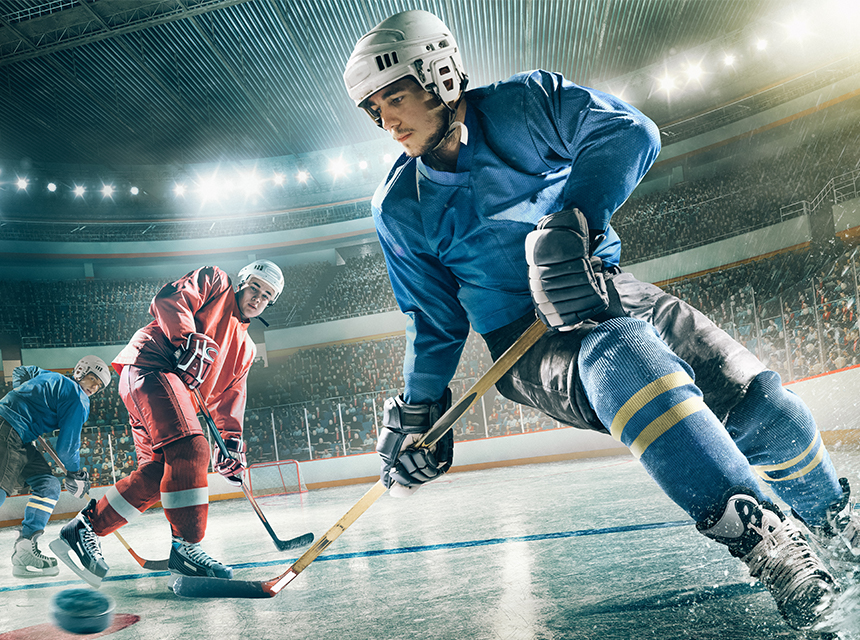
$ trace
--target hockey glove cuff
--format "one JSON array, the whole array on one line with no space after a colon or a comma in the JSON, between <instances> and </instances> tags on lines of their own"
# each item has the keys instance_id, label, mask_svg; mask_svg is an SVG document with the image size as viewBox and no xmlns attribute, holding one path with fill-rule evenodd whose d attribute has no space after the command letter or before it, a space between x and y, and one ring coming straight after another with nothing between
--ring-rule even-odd
<instances>
[{"instance_id":1,"label":"hockey glove cuff","mask_svg":"<svg viewBox=\"0 0 860 640\"><path fill-rule=\"evenodd\" d=\"M538 314L549 327L564 331L605 311L610 305L602 271L602 260L591 256L593 250L604 238L598 234L592 242L585 216L576 208L544 216L539 222L535 229L527 235L525 243L526 259L529 266L529 283L532 297Z\"/></svg>"},{"instance_id":2,"label":"hockey glove cuff","mask_svg":"<svg viewBox=\"0 0 860 640\"><path fill-rule=\"evenodd\" d=\"M439 402L424 404L408 404L399 396L387 399L384 404L383 427L379 436L376 449L381 458L381 482L391 489L395 484L404 487L416 487L433 480L448 471L453 461L453 433L450 429L434 446L417 448L412 447L435 423L451 405L451 392L447 389Z\"/></svg>"}]
</instances>

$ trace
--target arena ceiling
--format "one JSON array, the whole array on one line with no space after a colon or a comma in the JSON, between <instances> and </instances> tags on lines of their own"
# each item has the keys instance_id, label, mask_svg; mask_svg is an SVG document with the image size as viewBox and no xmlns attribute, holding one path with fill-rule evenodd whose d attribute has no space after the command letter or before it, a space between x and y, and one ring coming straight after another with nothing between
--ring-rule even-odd
<instances>
[{"instance_id":1,"label":"arena ceiling","mask_svg":"<svg viewBox=\"0 0 860 640\"><path fill-rule=\"evenodd\" d=\"M816 3L814 15L802 14L814 3L779 0L0 0L0 160L11 166L43 163L111 166L184 164L294 155L359 144L383 135L348 99L340 75L354 43L367 30L395 11L420 7L438 15L455 31L473 87L507 77L518 71L539 67L559 71L576 82L618 92L648 113L671 135L673 126L698 120L752 95L816 73L838 74L847 54L830 48L839 38L821 31L843 23L852 3L839 0ZM814 44L794 44L786 54L756 52L752 38L767 37L772 45L780 44L777 28L798 17L810 26ZM708 77L671 96L654 88L659 73L700 61ZM715 57L731 50L738 56L736 66L720 69ZM826 15L829 27L815 27Z\"/></svg>"}]
</instances>

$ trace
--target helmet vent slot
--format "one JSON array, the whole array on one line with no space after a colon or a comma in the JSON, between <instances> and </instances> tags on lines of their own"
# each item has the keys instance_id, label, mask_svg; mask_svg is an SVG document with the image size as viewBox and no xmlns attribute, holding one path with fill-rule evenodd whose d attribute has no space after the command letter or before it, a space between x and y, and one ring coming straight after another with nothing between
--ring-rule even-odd
<instances>
[{"instance_id":1,"label":"helmet vent slot","mask_svg":"<svg viewBox=\"0 0 860 640\"><path fill-rule=\"evenodd\" d=\"M378 67L379 71L383 71L388 68L395 64L398 64L397 52L392 52L390 53L386 53L382 55L377 55L375 59Z\"/></svg>"}]
</instances>

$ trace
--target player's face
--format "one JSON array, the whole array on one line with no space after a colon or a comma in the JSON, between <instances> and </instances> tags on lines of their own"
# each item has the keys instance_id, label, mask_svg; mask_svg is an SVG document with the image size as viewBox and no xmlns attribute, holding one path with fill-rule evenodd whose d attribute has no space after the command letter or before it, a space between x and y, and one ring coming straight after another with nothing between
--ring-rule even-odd
<instances>
[{"instance_id":1,"label":"player's face","mask_svg":"<svg viewBox=\"0 0 860 640\"><path fill-rule=\"evenodd\" d=\"M94 373L90 372L78 381L78 383L84 392L88 397L93 395L105 387L101 381Z\"/></svg>"},{"instance_id":2,"label":"player's face","mask_svg":"<svg viewBox=\"0 0 860 640\"><path fill-rule=\"evenodd\" d=\"M269 303L274 298L275 292L272 286L253 276L251 276L245 286L236 293L237 304L244 319L250 319L259 316L267 307Z\"/></svg>"},{"instance_id":3,"label":"player's face","mask_svg":"<svg viewBox=\"0 0 860 640\"><path fill-rule=\"evenodd\" d=\"M426 91L413 78L404 78L391 84L372 95L367 101L366 107L380 118L384 129L390 133L396 141L402 145L407 155L411 157L419 157L434 149L442 139L447 130L448 122L447 108L437 97Z\"/></svg>"}]
</instances>

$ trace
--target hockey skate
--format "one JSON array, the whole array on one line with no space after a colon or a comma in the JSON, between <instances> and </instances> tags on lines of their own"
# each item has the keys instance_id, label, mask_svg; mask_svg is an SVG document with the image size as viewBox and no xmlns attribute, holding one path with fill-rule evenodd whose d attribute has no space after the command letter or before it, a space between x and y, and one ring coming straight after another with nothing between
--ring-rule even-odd
<instances>
[{"instance_id":1,"label":"hockey skate","mask_svg":"<svg viewBox=\"0 0 860 640\"><path fill-rule=\"evenodd\" d=\"M59 559L94 588L98 588L109 569L102 554L97 536L90 525L89 515L96 504L96 500L91 500L87 507L61 529L59 538L51 542L49 546ZM81 566L72 558L72 552L76 556Z\"/></svg>"},{"instance_id":2,"label":"hockey skate","mask_svg":"<svg viewBox=\"0 0 860 640\"><path fill-rule=\"evenodd\" d=\"M841 478L839 482L843 490L843 497L828 509L826 523L816 526L806 525L810 533L810 541L817 549L819 553L837 573L855 581L860 570L860 512L856 511L854 502L850 500L850 487L846 478ZM798 514L792 514L806 524Z\"/></svg>"},{"instance_id":3,"label":"hockey skate","mask_svg":"<svg viewBox=\"0 0 860 640\"><path fill-rule=\"evenodd\" d=\"M232 579L233 575L233 569L216 561L201 548L200 543L190 543L181 538L173 536L170 554L168 561L168 567L172 575L170 587L178 575L198 576Z\"/></svg>"},{"instance_id":4,"label":"hockey skate","mask_svg":"<svg viewBox=\"0 0 860 640\"><path fill-rule=\"evenodd\" d=\"M723 513L720 517L696 524L698 530L706 536L726 545L732 555L741 559L748 567L751 575L759 580L771 593L781 614L791 627L801 630L821 629L821 623L833 604L838 588L833 577L812 549L798 528L782 514L778 507L768 502L761 503L742 489L730 491Z\"/></svg>"},{"instance_id":5,"label":"hockey skate","mask_svg":"<svg viewBox=\"0 0 860 640\"><path fill-rule=\"evenodd\" d=\"M20 536L16 541L12 559L13 576L23 577L56 576L59 572L58 564L55 558L42 554L36 540L42 535L43 531L39 531L32 534L30 539Z\"/></svg>"}]
</instances>

